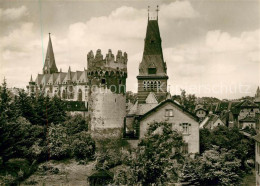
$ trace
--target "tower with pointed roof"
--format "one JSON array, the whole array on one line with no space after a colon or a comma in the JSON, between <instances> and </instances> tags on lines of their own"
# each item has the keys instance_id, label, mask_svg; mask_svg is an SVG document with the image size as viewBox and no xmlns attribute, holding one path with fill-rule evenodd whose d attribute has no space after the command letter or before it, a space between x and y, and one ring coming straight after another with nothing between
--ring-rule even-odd
<instances>
[{"instance_id":1,"label":"tower with pointed roof","mask_svg":"<svg viewBox=\"0 0 260 186\"><path fill-rule=\"evenodd\" d=\"M58 71L55 61L55 60L52 44L50 33L49 34L49 40L47 50L45 61L43 69L43 74L50 74L57 73Z\"/></svg>"},{"instance_id":2,"label":"tower with pointed roof","mask_svg":"<svg viewBox=\"0 0 260 186\"><path fill-rule=\"evenodd\" d=\"M138 103L145 103L145 101L150 92L154 92L158 101L164 100L167 94L167 82L168 78L167 73L167 67L163 57L162 44L161 46L162 41L161 39L158 21L158 12L159 10L157 5L157 15L156 19L151 19L149 15L149 8L148 11L148 21L145 40L144 41L144 48L142 61L139 65L139 75L137 76L138 84L138 92L137 96L138 100Z\"/></svg>"},{"instance_id":3,"label":"tower with pointed roof","mask_svg":"<svg viewBox=\"0 0 260 186\"><path fill-rule=\"evenodd\" d=\"M255 96L254 102L259 103L260 105L260 90L259 86L258 86Z\"/></svg>"}]
</instances>

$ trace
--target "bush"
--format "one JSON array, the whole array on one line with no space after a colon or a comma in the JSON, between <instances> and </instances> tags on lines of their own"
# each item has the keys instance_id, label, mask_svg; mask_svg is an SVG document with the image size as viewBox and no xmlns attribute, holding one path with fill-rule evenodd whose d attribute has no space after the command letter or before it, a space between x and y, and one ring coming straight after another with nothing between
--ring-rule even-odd
<instances>
[{"instance_id":1,"label":"bush","mask_svg":"<svg viewBox=\"0 0 260 186\"><path fill-rule=\"evenodd\" d=\"M88 158L89 159L93 159L95 151L95 142L91 137L89 133L85 131L83 131L74 135L74 141L73 141L71 146L73 154L77 159L84 159Z\"/></svg>"},{"instance_id":2,"label":"bush","mask_svg":"<svg viewBox=\"0 0 260 186\"><path fill-rule=\"evenodd\" d=\"M49 141L48 145L50 154L50 158L54 159L58 159L58 160L66 158L71 156L71 151L69 138L67 134L66 128L60 125L56 125L56 126L52 124L49 128L48 131L48 141Z\"/></svg>"}]
</instances>

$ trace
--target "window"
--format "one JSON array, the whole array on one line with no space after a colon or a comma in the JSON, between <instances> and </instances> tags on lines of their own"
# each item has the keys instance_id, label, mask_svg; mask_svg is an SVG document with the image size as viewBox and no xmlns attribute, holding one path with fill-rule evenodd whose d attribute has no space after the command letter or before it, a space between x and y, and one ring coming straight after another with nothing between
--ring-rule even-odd
<instances>
[{"instance_id":1,"label":"window","mask_svg":"<svg viewBox=\"0 0 260 186\"><path fill-rule=\"evenodd\" d=\"M190 128L191 124L187 123L184 123L180 124L180 125L182 129L183 134L190 134Z\"/></svg>"},{"instance_id":2,"label":"window","mask_svg":"<svg viewBox=\"0 0 260 186\"><path fill-rule=\"evenodd\" d=\"M148 74L156 74L156 68L148 68Z\"/></svg>"},{"instance_id":3,"label":"window","mask_svg":"<svg viewBox=\"0 0 260 186\"><path fill-rule=\"evenodd\" d=\"M143 83L143 86L144 90L147 90L147 84L145 80Z\"/></svg>"},{"instance_id":4,"label":"window","mask_svg":"<svg viewBox=\"0 0 260 186\"><path fill-rule=\"evenodd\" d=\"M105 84L106 82L106 80L105 79L101 79L101 84Z\"/></svg>"},{"instance_id":5,"label":"window","mask_svg":"<svg viewBox=\"0 0 260 186\"><path fill-rule=\"evenodd\" d=\"M182 147L182 151L184 154L188 154L188 143L184 143Z\"/></svg>"},{"instance_id":6,"label":"window","mask_svg":"<svg viewBox=\"0 0 260 186\"><path fill-rule=\"evenodd\" d=\"M173 117L173 109L166 109L165 112L165 116L168 117Z\"/></svg>"}]
</instances>

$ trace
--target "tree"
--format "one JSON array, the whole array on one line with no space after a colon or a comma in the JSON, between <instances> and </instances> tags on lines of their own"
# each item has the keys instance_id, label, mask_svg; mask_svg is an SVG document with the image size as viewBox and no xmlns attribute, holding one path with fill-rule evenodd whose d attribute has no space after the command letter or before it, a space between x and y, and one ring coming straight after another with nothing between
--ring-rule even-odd
<instances>
[{"instance_id":1,"label":"tree","mask_svg":"<svg viewBox=\"0 0 260 186\"><path fill-rule=\"evenodd\" d=\"M71 156L70 140L65 127L61 125L56 125L52 124L48 127L47 146L48 144L49 157L52 159L61 159L66 158Z\"/></svg>"},{"instance_id":2,"label":"tree","mask_svg":"<svg viewBox=\"0 0 260 186\"><path fill-rule=\"evenodd\" d=\"M68 120L64 122L64 124L66 127L68 131L69 136L70 135L73 135L80 132L84 131L88 131L88 124L86 120L83 116L78 114L79 115L70 116L69 115Z\"/></svg>"},{"instance_id":3,"label":"tree","mask_svg":"<svg viewBox=\"0 0 260 186\"><path fill-rule=\"evenodd\" d=\"M240 168L241 162L235 155L233 150L229 150L215 146L210 150L208 150L203 153L201 157L197 157L196 159L188 159L185 163L184 168L181 179L182 182L188 182L189 185L200 185L204 186L211 185L238 185L241 181L243 173Z\"/></svg>"},{"instance_id":4,"label":"tree","mask_svg":"<svg viewBox=\"0 0 260 186\"><path fill-rule=\"evenodd\" d=\"M196 105L196 96L194 94L190 94L186 95L186 91L182 89L181 88L181 93L180 97L179 95L172 96L174 97L171 98L177 101L187 110L191 112L194 112Z\"/></svg>"},{"instance_id":5,"label":"tree","mask_svg":"<svg viewBox=\"0 0 260 186\"><path fill-rule=\"evenodd\" d=\"M149 126L147 133L144 139L142 139L137 148L135 153L130 156L129 164L131 172L129 172L129 175L133 175L130 180L127 184L140 184L144 185L155 184L163 184L172 183L173 181L177 181L182 165L184 159L181 150L183 143L182 135L176 131L172 130L171 124L167 123L154 123ZM114 180L118 185L123 176L118 176L118 180ZM125 175L128 173L120 172L122 173L116 175ZM125 182L120 184L126 184Z\"/></svg>"},{"instance_id":6,"label":"tree","mask_svg":"<svg viewBox=\"0 0 260 186\"><path fill-rule=\"evenodd\" d=\"M95 151L95 142L91 137L89 133L85 131L84 131L77 133L74 137L74 141L73 141L71 146L73 154L76 158L81 159L91 159L94 157Z\"/></svg>"},{"instance_id":7,"label":"tree","mask_svg":"<svg viewBox=\"0 0 260 186\"><path fill-rule=\"evenodd\" d=\"M234 152L236 157L241 160L241 169L246 171L250 171L252 169L251 168L247 166L246 161L250 159L254 159L255 153L255 145L254 141L246 136L243 135L238 128L234 127L235 128L229 128L225 126L220 126L210 131L210 130L206 129L201 129L200 132L200 147L201 153L203 153L208 150L210 150L215 146L229 150L235 150Z\"/></svg>"}]
</instances>

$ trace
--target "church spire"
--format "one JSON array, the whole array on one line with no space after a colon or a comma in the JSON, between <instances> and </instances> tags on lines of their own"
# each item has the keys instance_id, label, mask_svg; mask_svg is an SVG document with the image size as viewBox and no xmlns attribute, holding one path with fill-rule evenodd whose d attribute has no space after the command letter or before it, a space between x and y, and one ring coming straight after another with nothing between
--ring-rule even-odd
<instances>
[{"instance_id":1,"label":"church spire","mask_svg":"<svg viewBox=\"0 0 260 186\"><path fill-rule=\"evenodd\" d=\"M255 96L254 102L259 103L260 103L260 90L259 86L258 86Z\"/></svg>"},{"instance_id":2,"label":"church spire","mask_svg":"<svg viewBox=\"0 0 260 186\"><path fill-rule=\"evenodd\" d=\"M45 63L43 69L43 73L46 74L50 74L58 72L57 66L56 66L54 54L52 44L50 33L49 34L49 40L47 50L45 61Z\"/></svg>"},{"instance_id":3,"label":"church spire","mask_svg":"<svg viewBox=\"0 0 260 186\"><path fill-rule=\"evenodd\" d=\"M145 103L146 99L150 92L154 92L159 102L163 100L167 97L167 82L168 78L167 73L167 67L163 57L162 45L161 44L162 42L159 29L158 18L159 7L158 5L156 10L157 14L157 18L149 18L149 10L148 13L148 21L145 40L144 43L144 48L142 61L139 65L139 73L137 77L138 83L138 93L137 95L138 103Z\"/></svg>"}]
</instances>

